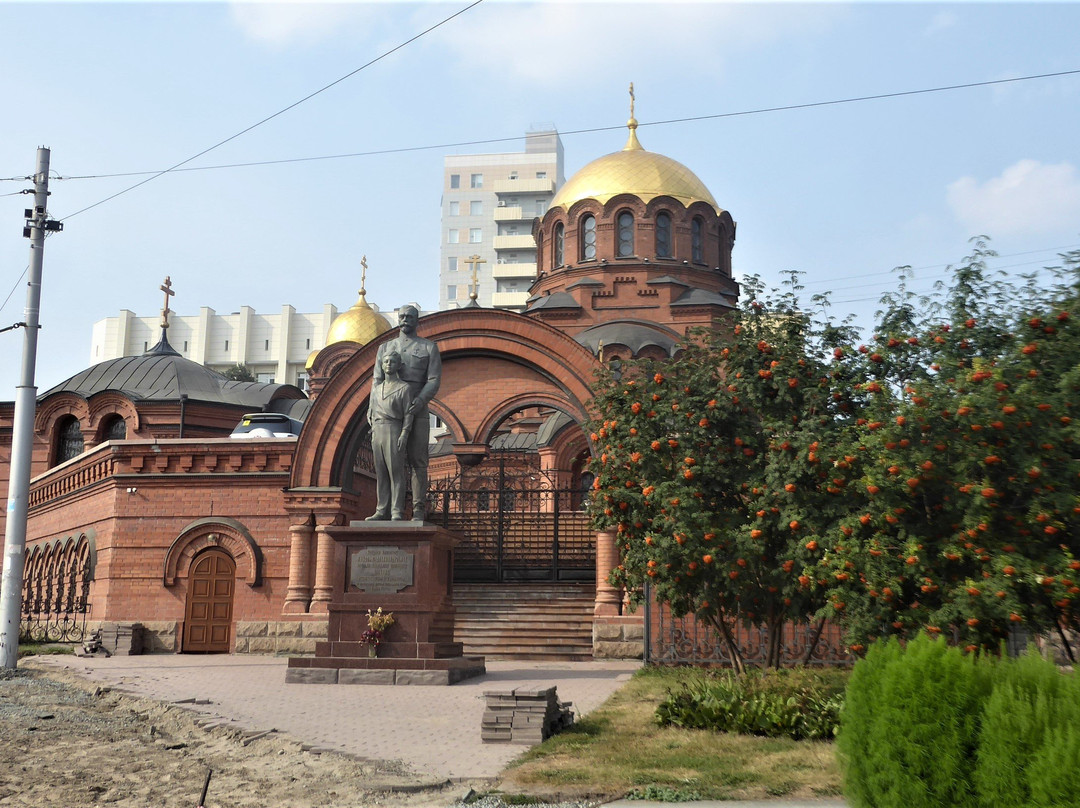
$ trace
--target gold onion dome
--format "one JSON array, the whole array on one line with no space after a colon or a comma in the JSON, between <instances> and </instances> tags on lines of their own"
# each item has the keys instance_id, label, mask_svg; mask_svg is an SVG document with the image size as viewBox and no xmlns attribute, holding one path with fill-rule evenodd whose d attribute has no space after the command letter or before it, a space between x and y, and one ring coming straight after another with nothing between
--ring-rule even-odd
<instances>
[{"instance_id":1,"label":"gold onion dome","mask_svg":"<svg viewBox=\"0 0 1080 808\"><path fill-rule=\"evenodd\" d=\"M357 303L336 317L328 330L326 346L342 342L351 342L363 345L390 330L392 326L383 316L375 311L366 300L366 289L361 286ZM315 350L309 355L305 367L310 370L319 351ZM366 258L364 267L366 275Z\"/></svg>"},{"instance_id":2,"label":"gold onion dome","mask_svg":"<svg viewBox=\"0 0 1080 808\"><path fill-rule=\"evenodd\" d=\"M390 330L391 326L383 316L373 310L366 300L366 290L361 289L356 303L346 311L338 315L331 325L327 335L327 345L347 341L364 344Z\"/></svg>"},{"instance_id":3,"label":"gold onion dome","mask_svg":"<svg viewBox=\"0 0 1080 808\"><path fill-rule=\"evenodd\" d=\"M636 135L637 121L632 116L627 124L630 131L626 146L620 151L603 156L589 163L570 178L557 193L550 204L550 208L561 207L568 210L574 203L584 199L594 199L602 204L619 194L632 194L647 203L658 196L673 197L687 207L695 201L707 202L719 213L721 209L703 182L684 165L663 155L644 150Z\"/></svg>"}]
</instances>

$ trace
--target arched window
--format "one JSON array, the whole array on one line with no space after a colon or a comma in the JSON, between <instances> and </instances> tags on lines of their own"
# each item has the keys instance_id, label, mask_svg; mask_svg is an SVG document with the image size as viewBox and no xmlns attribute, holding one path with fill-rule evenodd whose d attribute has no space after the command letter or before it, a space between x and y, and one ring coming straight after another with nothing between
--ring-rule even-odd
<instances>
[{"instance_id":1,"label":"arched window","mask_svg":"<svg viewBox=\"0 0 1080 808\"><path fill-rule=\"evenodd\" d=\"M557 268L563 266L565 262L564 257L565 237L563 224L560 223L555 226L554 235L554 244L553 267Z\"/></svg>"},{"instance_id":2,"label":"arched window","mask_svg":"<svg viewBox=\"0 0 1080 808\"><path fill-rule=\"evenodd\" d=\"M670 215L664 211L656 215L655 226L655 249L657 258L672 258L672 241L671 237L672 227L672 220Z\"/></svg>"},{"instance_id":3,"label":"arched window","mask_svg":"<svg viewBox=\"0 0 1080 808\"><path fill-rule=\"evenodd\" d=\"M79 422L74 416L66 416L58 425L56 431L56 464L61 463L78 456L84 451L84 441Z\"/></svg>"},{"instance_id":4,"label":"arched window","mask_svg":"<svg viewBox=\"0 0 1080 808\"><path fill-rule=\"evenodd\" d=\"M590 215L585 215L581 222L581 260L596 260L596 220L594 216Z\"/></svg>"},{"instance_id":5,"label":"arched window","mask_svg":"<svg viewBox=\"0 0 1080 808\"><path fill-rule=\"evenodd\" d=\"M695 263L704 263L704 221L699 217L695 217L692 221L692 261Z\"/></svg>"},{"instance_id":6,"label":"arched window","mask_svg":"<svg viewBox=\"0 0 1080 808\"><path fill-rule=\"evenodd\" d=\"M110 416L102 432L102 439L106 441L109 440L122 440L126 439L127 435L126 421L122 416L118 415Z\"/></svg>"},{"instance_id":7,"label":"arched window","mask_svg":"<svg viewBox=\"0 0 1080 808\"><path fill-rule=\"evenodd\" d=\"M634 255L634 219L632 214L628 211L624 211L618 215L618 236L617 257L628 257Z\"/></svg>"}]
</instances>

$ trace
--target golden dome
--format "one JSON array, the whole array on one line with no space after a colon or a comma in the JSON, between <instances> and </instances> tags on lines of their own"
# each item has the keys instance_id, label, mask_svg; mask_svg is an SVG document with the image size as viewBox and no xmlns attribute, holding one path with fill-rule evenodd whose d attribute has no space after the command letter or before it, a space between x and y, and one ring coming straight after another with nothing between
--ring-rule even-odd
<instances>
[{"instance_id":1,"label":"golden dome","mask_svg":"<svg viewBox=\"0 0 1080 808\"><path fill-rule=\"evenodd\" d=\"M351 308L337 316L331 325L327 335L327 345L346 341L365 344L389 330L391 326L385 318L373 310L366 300L363 287L359 292L359 299Z\"/></svg>"},{"instance_id":2,"label":"golden dome","mask_svg":"<svg viewBox=\"0 0 1080 808\"><path fill-rule=\"evenodd\" d=\"M630 132L625 149L596 159L581 169L566 182L551 201L550 208L561 206L567 210L575 203L584 199L594 199L603 204L617 195L627 193L638 197L647 203L658 196L671 196L686 206L696 201L703 201L709 204L719 213L721 209L707 188L695 174L682 164L663 155L643 150L636 135L637 122L632 116L628 124Z\"/></svg>"}]
</instances>

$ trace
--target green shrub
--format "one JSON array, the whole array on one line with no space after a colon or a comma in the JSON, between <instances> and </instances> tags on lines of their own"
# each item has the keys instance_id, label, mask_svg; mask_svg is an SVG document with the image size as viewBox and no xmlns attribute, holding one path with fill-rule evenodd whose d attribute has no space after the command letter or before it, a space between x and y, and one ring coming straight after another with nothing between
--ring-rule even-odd
<instances>
[{"instance_id":1,"label":"green shrub","mask_svg":"<svg viewBox=\"0 0 1080 808\"><path fill-rule=\"evenodd\" d=\"M786 736L797 740L832 738L836 731L847 677L847 671L823 671L804 669L767 671L752 671L742 675L725 672L683 684L678 690L670 692L656 710L656 719L659 724L773 737Z\"/></svg>"},{"instance_id":2,"label":"green shrub","mask_svg":"<svg viewBox=\"0 0 1080 808\"><path fill-rule=\"evenodd\" d=\"M852 808L934 808L943 805L976 808L1080 808L1080 677L1062 675L1055 665L1032 651L1018 659L979 659L924 635L903 648L894 640L876 643L853 670L842 714L838 745L844 772L845 796Z\"/></svg>"},{"instance_id":3,"label":"green shrub","mask_svg":"<svg viewBox=\"0 0 1080 808\"><path fill-rule=\"evenodd\" d=\"M973 657L924 635L912 642L899 654L884 647L884 659L872 661L860 672L861 661L853 672L851 689L864 689L864 694L847 705L843 713L840 747L845 762L859 761L857 766L845 766L846 793L856 808L933 808L946 805L958 808L977 808L972 779L981 705L990 687L986 667L976 667ZM862 682L870 668L874 683Z\"/></svg>"},{"instance_id":4,"label":"green shrub","mask_svg":"<svg viewBox=\"0 0 1080 808\"><path fill-rule=\"evenodd\" d=\"M884 678L884 671L898 661L902 650L898 642L893 639L872 644L865 658L858 661L853 670L848 685L841 717L841 727L838 737L838 752L844 772L844 794L856 808L866 808L874 804L874 795L871 786L874 774L870 757L862 752L869 749Z\"/></svg>"},{"instance_id":5,"label":"green shrub","mask_svg":"<svg viewBox=\"0 0 1080 808\"><path fill-rule=\"evenodd\" d=\"M1065 692L1071 680L1061 675L1056 666L1030 648L1028 653L1014 660L1000 662L992 666L993 688L982 710L975 779L977 790L983 805L1009 805L1018 808L1046 808L1050 804L1037 800L1033 802L1030 782L1031 766L1040 757L1047 742L1047 729L1060 722L1063 710L1068 711Z\"/></svg>"}]
</instances>

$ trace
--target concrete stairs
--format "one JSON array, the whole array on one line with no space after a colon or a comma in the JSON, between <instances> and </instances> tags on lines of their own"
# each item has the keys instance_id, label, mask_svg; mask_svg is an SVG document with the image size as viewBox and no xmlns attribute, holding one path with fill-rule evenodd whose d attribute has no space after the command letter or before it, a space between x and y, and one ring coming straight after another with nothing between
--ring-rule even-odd
<instances>
[{"instance_id":1,"label":"concrete stairs","mask_svg":"<svg viewBox=\"0 0 1080 808\"><path fill-rule=\"evenodd\" d=\"M463 643L465 655L481 655L490 660L588 661L592 659L592 624L595 588L593 584L454 584L455 640Z\"/></svg>"}]
</instances>

